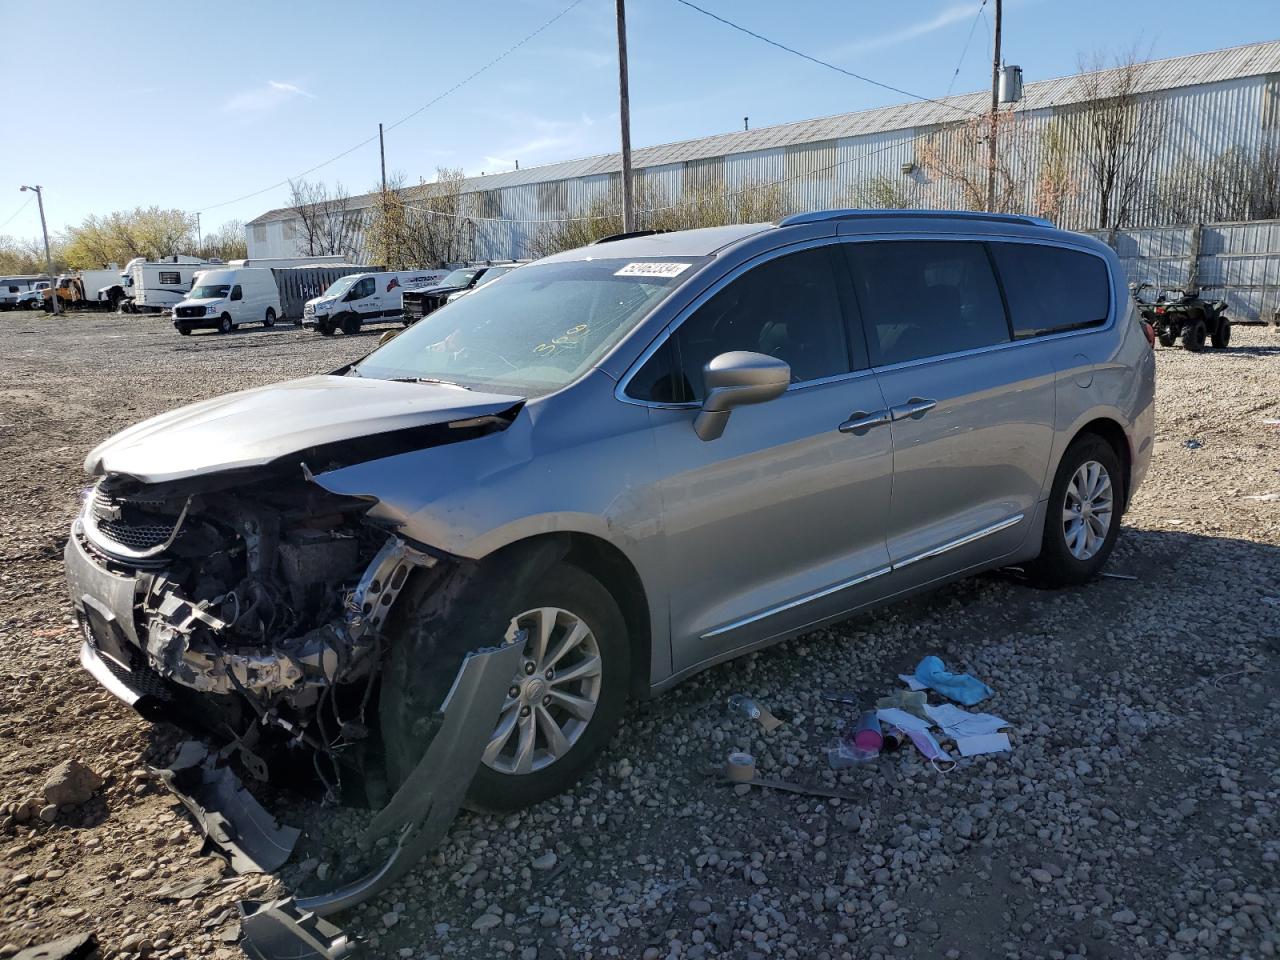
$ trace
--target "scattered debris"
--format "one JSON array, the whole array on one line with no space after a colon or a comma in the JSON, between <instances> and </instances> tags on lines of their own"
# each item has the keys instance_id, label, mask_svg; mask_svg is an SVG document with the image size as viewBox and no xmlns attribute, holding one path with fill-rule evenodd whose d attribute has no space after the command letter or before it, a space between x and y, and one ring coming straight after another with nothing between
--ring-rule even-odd
<instances>
[{"instance_id":1,"label":"scattered debris","mask_svg":"<svg viewBox=\"0 0 1280 960\"><path fill-rule=\"evenodd\" d=\"M1272 492L1271 493L1250 495L1246 495L1244 499L1263 502L1271 502L1280 501L1280 493Z\"/></svg>"},{"instance_id":2,"label":"scattered debris","mask_svg":"<svg viewBox=\"0 0 1280 960\"><path fill-rule=\"evenodd\" d=\"M1203 445L1201 441L1197 439L1189 439L1184 442L1184 446L1188 449L1194 450L1202 448Z\"/></svg>"},{"instance_id":3,"label":"scattered debris","mask_svg":"<svg viewBox=\"0 0 1280 960\"><path fill-rule=\"evenodd\" d=\"M968 706L973 705L994 694L992 689L984 683L968 674L954 674L946 671L943 661L935 656L925 656L916 669L914 675L924 685L950 699Z\"/></svg>"},{"instance_id":4,"label":"scattered debris","mask_svg":"<svg viewBox=\"0 0 1280 960\"><path fill-rule=\"evenodd\" d=\"M10 960L86 960L98 956L98 942L94 933L90 932L68 936L52 942L23 950L14 955Z\"/></svg>"},{"instance_id":5,"label":"scattered debris","mask_svg":"<svg viewBox=\"0 0 1280 960\"><path fill-rule=\"evenodd\" d=\"M161 902L174 902L193 899L206 889L213 885L215 881L213 877L203 877L179 885L169 884L157 890L150 894L151 898Z\"/></svg>"},{"instance_id":6,"label":"scattered debris","mask_svg":"<svg viewBox=\"0 0 1280 960\"><path fill-rule=\"evenodd\" d=\"M914 692L918 691L922 691L927 689L926 685L922 683L912 675L908 674L899 674L899 679L907 686L909 690Z\"/></svg>"},{"instance_id":7,"label":"scattered debris","mask_svg":"<svg viewBox=\"0 0 1280 960\"><path fill-rule=\"evenodd\" d=\"M796 784L778 780L755 778L745 781L734 781L725 776L721 782L728 784L745 787L759 787L809 796L822 797L860 802L865 799L849 792L817 785Z\"/></svg>"},{"instance_id":8,"label":"scattered debris","mask_svg":"<svg viewBox=\"0 0 1280 960\"><path fill-rule=\"evenodd\" d=\"M857 706L859 701L857 695L848 691L824 691L821 695L822 699L833 703L851 706Z\"/></svg>"},{"instance_id":9,"label":"scattered debris","mask_svg":"<svg viewBox=\"0 0 1280 960\"><path fill-rule=\"evenodd\" d=\"M923 691L900 691L895 691L889 696L878 699L876 705L878 710L891 709L896 709L922 720L928 719L923 709L927 702L927 694Z\"/></svg>"},{"instance_id":10,"label":"scattered debris","mask_svg":"<svg viewBox=\"0 0 1280 960\"><path fill-rule=\"evenodd\" d=\"M989 713L970 713L960 709L951 704L940 704L925 707L929 718L949 739L958 740L962 737L970 737L991 734L1009 725L1007 721Z\"/></svg>"},{"instance_id":11,"label":"scattered debris","mask_svg":"<svg viewBox=\"0 0 1280 960\"><path fill-rule=\"evenodd\" d=\"M228 854L231 867L239 874L274 872L287 861L300 832L297 828L281 826L248 791L230 768L216 766L216 757L199 741L186 741L180 745L177 756L169 767L153 771L190 812L208 839Z\"/></svg>"},{"instance_id":12,"label":"scattered debris","mask_svg":"<svg viewBox=\"0 0 1280 960\"><path fill-rule=\"evenodd\" d=\"M962 756L966 757L999 752L1007 752L1011 749L1007 734L1003 733L990 733L968 736L954 737L956 746Z\"/></svg>"},{"instance_id":13,"label":"scattered debris","mask_svg":"<svg viewBox=\"0 0 1280 960\"><path fill-rule=\"evenodd\" d=\"M744 715L758 722L766 733L771 732L785 722L766 707L762 706L752 699L742 694L734 694L729 697L728 704L730 710Z\"/></svg>"},{"instance_id":14,"label":"scattered debris","mask_svg":"<svg viewBox=\"0 0 1280 960\"><path fill-rule=\"evenodd\" d=\"M1104 571L1099 575L1104 578L1128 581L1136 581L1140 578L1134 575L1124 574Z\"/></svg>"},{"instance_id":15,"label":"scattered debris","mask_svg":"<svg viewBox=\"0 0 1280 960\"><path fill-rule=\"evenodd\" d=\"M241 902L241 949L253 960L338 960L354 955L357 947L346 933L314 912L300 910L294 900L287 899L265 904Z\"/></svg>"},{"instance_id":16,"label":"scattered debris","mask_svg":"<svg viewBox=\"0 0 1280 960\"><path fill-rule=\"evenodd\" d=\"M743 752L732 752L727 758L725 770L726 777L730 780L736 782L748 782L754 778L756 771L756 766L754 758L751 754Z\"/></svg>"},{"instance_id":17,"label":"scattered debris","mask_svg":"<svg viewBox=\"0 0 1280 960\"><path fill-rule=\"evenodd\" d=\"M59 806L71 806L86 802L103 783L103 779L94 771L77 759L68 759L59 764L52 770L43 787L43 795L47 803Z\"/></svg>"}]
</instances>

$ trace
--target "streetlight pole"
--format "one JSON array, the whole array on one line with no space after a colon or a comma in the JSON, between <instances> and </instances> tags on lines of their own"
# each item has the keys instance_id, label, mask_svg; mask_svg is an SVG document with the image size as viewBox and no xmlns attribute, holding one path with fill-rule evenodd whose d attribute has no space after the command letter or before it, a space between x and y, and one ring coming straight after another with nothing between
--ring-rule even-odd
<instances>
[{"instance_id":1,"label":"streetlight pole","mask_svg":"<svg viewBox=\"0 0 1280 960\"><path fill-rule=\"evenodd\" d=\"M619 74L623 209L623 231L628 233L635 230L633 199L629 111L629 90L625 14L625 0L616 0Z\"/></svg>"},{"instance_id":2,"label":"streetlight pole","mask_svg":"<svg viewBox=\"0 0 1280 960\"><path fill-rule=\"evenodd\" d=\"M53 311L56 315L61 312L56 290L56 279L53 274L46 220L43 206L42 189L41 185L28 186L23 184L21 191L32 190L36 193L41 221L44 248L46 260L46 271L50 278L50 291Z\"/></svg>"}]
</instances>

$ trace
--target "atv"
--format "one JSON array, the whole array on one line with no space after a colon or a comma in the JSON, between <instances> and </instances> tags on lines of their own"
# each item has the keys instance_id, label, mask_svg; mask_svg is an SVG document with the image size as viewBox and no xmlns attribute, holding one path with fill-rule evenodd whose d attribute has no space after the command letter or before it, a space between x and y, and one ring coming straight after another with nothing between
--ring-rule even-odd
<instances>
[{"instance_id":1,"label":"atv","mask_svg":"<svg viewBox=\"0 0 1280 960\"><path fill-rule=\"evenodd\" d=\"M1203 300L1196 289L1168 289L1160 292L1154 301L1144 301L1140 295L1151 283L1131 283L1130 288L1142 317L1151 324L1162 346L1171 347L1180 339L1184 348L1197 353L1203 348L1208 338L1214 348L1227 348L1230 342L1231 320L1226 316L1227 304L1225 300Z\"/></svg>"}]
</instances>

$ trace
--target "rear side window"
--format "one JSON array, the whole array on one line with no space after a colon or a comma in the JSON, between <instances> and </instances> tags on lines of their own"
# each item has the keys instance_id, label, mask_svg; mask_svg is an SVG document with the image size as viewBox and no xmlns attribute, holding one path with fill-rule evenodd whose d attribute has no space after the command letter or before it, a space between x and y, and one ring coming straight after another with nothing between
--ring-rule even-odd
<instances>
[{"instance_id":1,"label":"rear side window","mask_svg":"<svg viewBox=\"0 0 1280 960\"><path fill-rule=\"evenodd\" d=\"M180 272L174 271L159 271L159 283L166 285L175 285L182 283Z\"/></svg>"},{"instance_id":2,"label":"rear side window","mask_svg":"<svg viewBox=\"0 0 1280 960\"><path fill-rule=\"evenodd\" d=\"M1111 296L1108 272L1102 259L1093 255L1063 248L1036 244L1001 242L990 247L1002 280L1016 339L1103 325L1109 315Z\"/></svg>"},{"instance_id":3,"label":"rear side window","mask_svg":"<svg viewBox=\"0 0 1280 960\"><path fill-rule=\"evenodd\" d=\"M873 365L882 366L1009 342L1010 336L1002 300L986 249L981 243L961 241L876 241L845 244Z\"/></svg>"},{"instance_id":4,"label":"rear side window","mask_svg":"<svg viewBox=\"0 0 1280 960\"><path fill-rule=\"evenodd\" d=\"M749 351L777 357L790 365L793 384L851 372L850 355L831 249L822 247L780 256L755 267L729 283L686 319L634 378L628 392L637 398L658 402L690 402L704 399L703 368L714 357L729 351Z\"/></svg>"}]
</instances>

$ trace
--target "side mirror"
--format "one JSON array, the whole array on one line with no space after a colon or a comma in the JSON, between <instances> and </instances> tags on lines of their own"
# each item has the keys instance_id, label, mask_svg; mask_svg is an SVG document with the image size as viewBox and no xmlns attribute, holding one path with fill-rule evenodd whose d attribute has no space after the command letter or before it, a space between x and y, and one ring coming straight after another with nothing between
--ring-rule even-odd
<instances>
[{"instance_id":1,"label":"side mirror","mask_svg":"<svg viewBox=\"0 0 1280 960\"><path fill-rule=\"evenodd\" d=\"M694 430L702 441L715 440L722 436L731 411L736 407L770 401L784 393L790 384L791 370L786 362L767 355L744 351L735 351L722 354L712 359L704 368L704 378L707 394L694 422Z\"/></svg>"}]
</instances>

